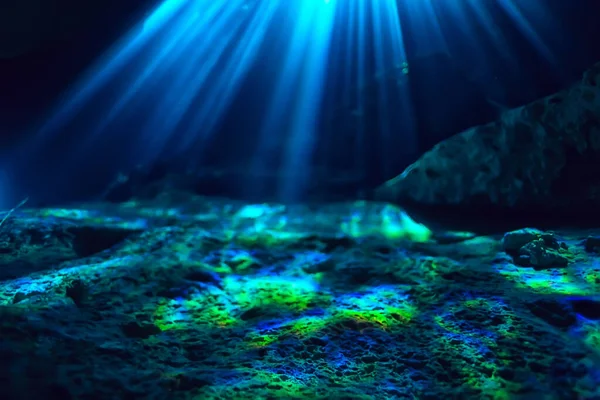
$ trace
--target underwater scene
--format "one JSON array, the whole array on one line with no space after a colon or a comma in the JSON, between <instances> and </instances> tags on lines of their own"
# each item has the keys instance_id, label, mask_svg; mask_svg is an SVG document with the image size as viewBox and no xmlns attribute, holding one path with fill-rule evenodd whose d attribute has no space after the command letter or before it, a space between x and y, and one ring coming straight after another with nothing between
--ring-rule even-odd
<instances>
[{"instance_id":1,"label":"underwater scene","mask_svg":"<svg viewBox=\"0 0 600 400\"><path fill-rule=\"evenodd\" d=\"M20 400L199 400L374 399L600 400L600 40L600 3L592 0L132 0L22 0L0 11L0 398Z\"/></svg>"}]
</instances>

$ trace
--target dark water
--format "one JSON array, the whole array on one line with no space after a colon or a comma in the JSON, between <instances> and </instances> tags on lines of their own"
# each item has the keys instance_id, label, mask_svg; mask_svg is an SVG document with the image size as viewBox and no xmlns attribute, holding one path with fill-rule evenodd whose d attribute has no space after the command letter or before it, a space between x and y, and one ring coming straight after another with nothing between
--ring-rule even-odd
<instances>
[{"instance_id":1,"label":"dark water","mask_svg":"<svg viewBox=\"0 0 600 400\"><path fill-rule=\"evenodd\" d=\"M360 182L356 188L368 189L394 176L439 141L466 128L493 120L506 108L521 105L565 87L578 78L584 69L600 57L600 44L591 38L600 35L600 28L594 16L599 7L591 0L573 2L554 1L519 3L523 18L518 18L496 2L458 5L452 1L435 3L435 17L419 11L408 1L398 3L404 50L410 67L409 80L398 97L389 88L395 66L377 61L376 26L368 16L362 49L347 48L348 30L338 23L333 30L326 76L323 85L324 100L315 122L316 138L308 161L320 170L355 174ZM108 47L156 5L149 2L109 2L102 5L75 6L66 2L57 5L55 23L36 49L15 58L0 60L0 129L3 154L4 185L1 202L14 202L26 193L45 202L89 197L101 192L118 171L126 171L147 159L136 131L152 111L142 104L96 138L92 150L83 151L81 142L87 141L92 122L115 102L118 91L131 77L125 72L99 95L85 104L80 116L50 134L37 151L30 151L38 128L66 96L67 91ZM264 132L264 120L270 104L258 95L271 85L279 64L272 62L283 49L281 42L282 24L287 23L285 11L279 11L238 91L211 130L211 139L184 152L186 158L206 168L242 169L256 159ZM282 170L285 159L283 144L288 138L283 118L283 126L268 134L271 150L260 157L263 166L272 171ZM362 91L354 68L349 79L343 78L343 71L360 57L364 70ZM229 195L242 196L249 191L236 182L225 190ZM360 124L353 114L358 97L365 100ZM383 90L388 92L386 105L389 111L383 116L380 98ZM198 97L191 109L201 109L203 99Z\"/></svg>"}]
</instances>

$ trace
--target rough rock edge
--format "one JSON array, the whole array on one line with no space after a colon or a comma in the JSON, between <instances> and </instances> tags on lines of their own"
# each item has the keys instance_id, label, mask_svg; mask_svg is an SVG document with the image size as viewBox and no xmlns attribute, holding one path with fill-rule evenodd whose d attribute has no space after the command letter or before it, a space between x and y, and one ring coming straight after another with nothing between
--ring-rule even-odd
<instances>
[{"instance_id":1,"label":"rough rock edge","mask_svg":"<svg viewBox=\"0 0 600 400\"><path fill-rule=\"evenodd\" d=\"M376 195L379 200L396 202L407 201L429 205L494 205L502 207L529 206L547 203L550 198L560 202L552 191L569 163L576 163L587 153L600 154L600 62L584 73L582 81L563 91L507 112L499 121L469 129L442 142L429 151L397 177L387 182L377 189ZM600 204L600 196L594 193L586 193L584 197L595 197Z\"/></svg>"}]
</instances>

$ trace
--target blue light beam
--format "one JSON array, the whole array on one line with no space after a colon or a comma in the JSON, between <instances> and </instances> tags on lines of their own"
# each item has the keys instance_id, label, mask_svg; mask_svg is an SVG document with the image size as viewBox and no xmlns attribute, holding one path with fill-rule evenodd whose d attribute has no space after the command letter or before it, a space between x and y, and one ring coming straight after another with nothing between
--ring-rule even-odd
<instances>
[{"instance_id":1,"label":"blue light beam","mask_svg":"<svg viewBox=\"0 0 600 400\"><path fill-rule=\"evenodd\" d=\"M337 2L331 2L304 2L287 5L282 17L283 21L279 20L282 26L280 38L284 46L284 52L274 61L279 63L278 71L267 95L268 108L260 130L258 147L250 167L255 171L263 171L268 168L274 153L281 153L282 149L284 175L293 176L293 179L283 179L280 183L280 198L289 200L297 197L304 187L302 180L308 177L310 160L316 135L318 114L323 98L331 39L336 16Z\"/></svg>"},{"instance_id":2,"label":"blue light beam","mask_svg":"<svg viewBox=\"0 0 600 400\"><path fill-rule=\"evenodd\" d=\"M280 182L280 198L292 200L307 188L324 95L331 87L331 69L339 73L346 86L341 96L354 98L360 114L365 108L364 90L373 73L379 71L385 81L379 83L377 105L379 132L366 132L363 117L356 121L360 132L355 153L360 160L366 154L362 145L378 134L382 164L399 154L414 154L417 148L412 105L408 93L410 76L404 76L406 53L403 21L409 21L412 42L424 52L450 51L443 29L439 3L424 1L399 3L395 0L357 0L353 1L313 0L286 1L282 0L165 0L111 48L76 85L40 129L36 142L28 144L29 159L63 128L74 121L85 126L71 155L61 160L61 167L72 168L73 162L86 158L99 142L120 145L121 139L137 149L136 162L150 163L167 148L171 151L197 150L200 155L252 69L260 56L266 56L277 73L265 72L261 84L265 91L255 97L268 106L250 167L263 169L274 158L281 157L285 176L295 176ZM499 0L500 4L542 53L550 57L550 51L537 32L546 17L538 17L535 24L528 15L540 10L537 0L522 0L527 6L517 5L517 0ZM456 3L445 3L444 7L460 10L470 7L483 21L491 18L475 0ZM331 46L334 36L342 38L342 51ZM494 42L501 46L502 38L496 34ZM467 26L465 13L456 11ZM331 54L344 54L341 60ZM374 55L374 72L370 57ZM398 81L395 88L389 80ZM476 29L463 28L468 33Z\"/></svg>"},{"instance_id":3,"label":"blue light beam","mask_svg":"<svg viewBox=\"0 0 600 400\"><path fill-rule=\"evenodd\" d=\"M139 152L140 162L147 162L161 152L163 146L173 139L174 132L199 95L207 91L207 98L219 96L230 99L251 63L260 43L264 40L265 28L270 22L276 2L263 2L253 10L242 11L247 2L243 0L217 1L204 1L166 0L103 56L66 97L66 101L55 110L52 116L38 131L38 148L42 147L45 141L70 122L103 91L110 87L114 100L95 112L95 121L90 121L74 155L63 160L65 165L85 156L99 141L122 133L124 121L135 113L148 115L147 120L126 134L144 144ZM197 113L216 119L222 114L226 103L219 97L218 103L204 102ZM220 79L208 81L215 72L220 74ZM207 131L196 126L190 126L190 131ZM231 66L221 69L224 58ZM194 140L193 135L187 134L186 143Z\"/></svg>"},{"instance_id":4,"label":"blue light beam","mask_svg":"<svg viewBox=\"0 0 600 400\"><path fill-rule=\"evenodd\" d=\"M396 0L380 0L371 4L371 11L374 32L372 45L375 51L376 70L378 71L378 101L379 121L381 140L381 166L386 176L392 176L394 172L390 169L388 152L392 149L395 154L415 154L417 145L415 134L415 129L409 91L409 77L407 60L404 41L400 21L400 14Z\"/></svg>"},{"instance_id":5,"label":"blue light beam","mask_svg":"<svg viewBox=\"0 0 600 400\"><path fill-rule=\"evenodd\" d=\"M318 114L323 96L324 83L332 32L334 25L336 8L330 4L325 7L310 6L307 3L300 14L296 28L295 40L290 47L290 51L302 56L296 65L301 72L302 84L299 91L295 108L292 113L292 122L289 133L290 137L285 154L284 171L301 171L296 180L284 179L281 183L280 197L286 199L295 199L305 191L310 169L311 157L315 140Z\"/></svg>"}]
</instances>

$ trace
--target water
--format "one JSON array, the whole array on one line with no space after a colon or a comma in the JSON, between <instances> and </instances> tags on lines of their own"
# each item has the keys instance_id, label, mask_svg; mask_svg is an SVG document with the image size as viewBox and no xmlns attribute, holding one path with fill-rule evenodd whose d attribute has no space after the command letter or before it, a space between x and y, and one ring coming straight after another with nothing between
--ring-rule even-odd
<instances>
[{"instance_id":1,"label":"water","mask_svg":"<svg viewBox=\"0 0 600 400\"><path fill-rule=\"evenodd\" d=\"M34 28L23 43L31 59L11 58L0 75L0 130L8 136L0 160L0 381L8 398L301 399L513 399L599 399L600 204L594 196L600 169L594 143L600 106L600 64L581 81L581 73L600 58L588 31L600 29L585 1L543 0L159 0L143 4L128 23L116 24L119 15L80 13L80 29L71 31L72 53L56 53L33 44ZM26 107L29 98L47 98L40 113ZM91 38L112 28L116 34L102 45ZM588 222L589 228L572 227L574 213ZM539 99L575 84L569 91L541 103ZM20 115L28 121L17 129L3 120L17 121ZM17 41L0 53L20 54ZM16 19L0 27L1 33L20 25ZM446 139L472 127L462 141Z\"/></svg>"},{"instance_id":2,"label":"water","mask_svg":"<svg viewBox=\"0 0 600 400\"><path fill-rule=\"evenodd\" d=\"M289 185L284 177L272 191L274 197L289 201L306 198L314 170L356 175L364 189L396 175L428 148L457 131L492 120L500 113L498 106L511 107L539 98L546 80L550 88L566 84L571 79L555 56L567 45L569 35L548 35L560 17L533 1L526 5L507 0L482 4L477 2L352 1L306 1L287 4L277 1L235 1L221 2L171 0L158 3L89 66L50 109L40 123L32 127L33 136L17 153L14 169L25 175L33 159L45 165L53 186L75 179L85 196L98 191L116 172L188 152L194 153L194 166L242 169L260 174L265 170L279 170L284 176L295 175L295 184ZM235 195L256 196L268 189L271 183L250 181ZM87 174L94 171L98 185L94 187L76 172ZM545 70L544 76L534 73L534 64ZM48 191L39 181L40 195ZM74 189L63 186L61 190L76 193ZM61 149L49 154L48 147ZM518 55L531 54L527 61ZM104 154L111 154L107 164Z\"/></svg>"}]
</instances>

